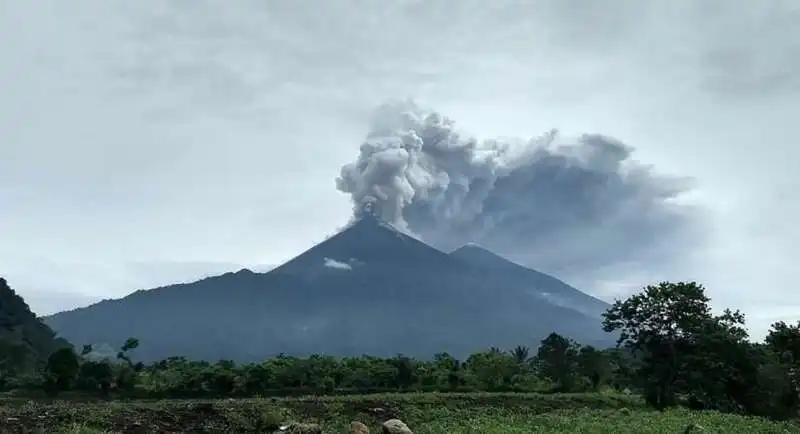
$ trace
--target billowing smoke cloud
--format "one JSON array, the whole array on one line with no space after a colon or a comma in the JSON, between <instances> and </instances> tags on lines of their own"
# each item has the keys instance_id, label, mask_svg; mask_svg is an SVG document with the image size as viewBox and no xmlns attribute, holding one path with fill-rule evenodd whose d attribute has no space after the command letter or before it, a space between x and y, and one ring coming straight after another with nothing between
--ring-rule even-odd
<instances>
[{"instance_id":1,"label":"billowing smoke cloud","mask_svg":"<svg viewBox=\"0 0 800 434\"><path fill-rule=\"evenodd\" d=\"M606 136L589 134L570 140L554 130L531 140L479 140L458 134L453 122L440 114L422 109L412 101L386 103L378 109L357 160L344 166L337 181L337 189L351 195L356 217L366 209L442 250L448 251L472 241L503 255L541 270L561 274L588 273L606 267L635 262L668 261L681 242L694 236L695 209L677 200L691 188L688 179L655 175L650 167L632 160L632 148Z\"/></svg>"}]
</instances>

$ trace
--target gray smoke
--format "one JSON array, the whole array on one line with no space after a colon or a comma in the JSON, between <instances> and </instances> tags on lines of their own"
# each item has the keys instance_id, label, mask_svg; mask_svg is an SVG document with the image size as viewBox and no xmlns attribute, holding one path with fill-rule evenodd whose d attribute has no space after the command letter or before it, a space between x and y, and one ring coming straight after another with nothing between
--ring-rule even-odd
<instances>
[{"instance_id":1,"label":"gray smoke","mask_svg":"<svg viewBox=\"0 0 800 434\"><path fill-rule=\"evenodd\" d=\"M564 275L589 272L623 263L669 260L680 243L696 235L694 209L676 200L691 189L688 179L656 175L650 168L631 159L634 149L604 135L587 134L570 141L554 130L531 140L478 140L458 134L453 122L441 114L423 109L411 101L387 103L376 110L369 133L355 162L345 165L336 181L338 190L352 195L355 218L367 208L380 217L446 252L472 241L505 256L544 271Z\"/></svg>"}]
</instances>

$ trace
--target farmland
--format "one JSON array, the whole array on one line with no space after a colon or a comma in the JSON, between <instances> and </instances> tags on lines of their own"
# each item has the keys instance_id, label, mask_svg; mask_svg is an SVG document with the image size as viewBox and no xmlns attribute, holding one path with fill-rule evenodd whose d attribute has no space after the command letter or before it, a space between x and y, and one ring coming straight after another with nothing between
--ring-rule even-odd
<instances>
[{"instance_id":1,"label":"farmland","mask_svg":"<svg viewBox=\"0 0 800 434\"><path fill-rule=\"evenodd\" d=\"M462 394L407 393L351 396L208 400L114 401L107 402L33 401L6 400L1 410L0 430L4 433L51 432L70 434L184 432L211 433L251 433L270 432L280 424L292 421L319 423L329 433L345 432L350 421L362 421L376 432L380 422L390 418L401 418L416 434L500 433L680 433L693 423L701 426L702 432L715 433L800 433L800 426L795 422L774 423L765 419L710 412L693 412L686 409L673 409L662 413L647 408L638 398L617 394L588 393L573 394L466 393Z\"/></svg>"}]
</instances>

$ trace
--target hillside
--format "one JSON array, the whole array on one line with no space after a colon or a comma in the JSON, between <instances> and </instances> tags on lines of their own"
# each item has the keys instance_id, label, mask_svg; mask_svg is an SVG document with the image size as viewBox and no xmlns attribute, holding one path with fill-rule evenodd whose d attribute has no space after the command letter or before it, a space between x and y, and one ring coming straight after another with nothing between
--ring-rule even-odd
<instances>
[{"instance_id":1,"label":"hillside","mask_svg":"<svg viewBox=\"0 0 800 434\"><path fill-rule=\"evenodd\" d=\"M4 372L13 371L26 371L44 363L49 355L60 346L69 345L66 341L55 337L55 332L32 313L25 301L10 287L5 279L0 277L0 378Z\"/></svg>"},{"instance_id":2,"label":"hillside","mask_svg":"<svg viewBox=\"0 0 800 434\"><path fill-rule=\"evenodd\" d=\"M462 251L448 255L369 216L264 275L246 269L189 283L136 292L119 300L107 300L91 306L47 317L45 322L76 344L120 343L130 336L139 337L142 343L136 355L144 361L182 355L191 359L253 361L283 353L302 355L317 353L340 355L391 355L399 353L426 358L443 350L459 356L491 346L533 345L553 330L587 344L610 345L614 340L602 331L598 317L588 313L598 301L557 280L517 266L498 267L499 257L493 267ZM576 300L576 308L561 306L542 294L565 294Z\"/></svg>"},{"instance_id":3,"label":"hillside","mask_svg":"<svg viewBox=\"0 0 800 434\"><path fill-rule=\"evenodd\" d=\"M513 284L528 291L535 296L545 298L550 303L576 310L591 316L600 317L608 308L610 304L584 293L554 277L525 267L502 257L476 244L468 244L450 253L450 256L466 262L476 268L488 269L504 276L504 284L509 285Z\"/></svg>"}]
</instances>

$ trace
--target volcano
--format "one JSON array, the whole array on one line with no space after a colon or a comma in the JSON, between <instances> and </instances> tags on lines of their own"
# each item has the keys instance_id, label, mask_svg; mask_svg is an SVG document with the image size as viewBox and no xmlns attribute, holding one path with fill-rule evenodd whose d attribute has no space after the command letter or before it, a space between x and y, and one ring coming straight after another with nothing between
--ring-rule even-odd
<instances>
[{"instance_id":1,"label":"volcano","mask_svg":"<svg viewBox=\"0 0 800 434\"><path fill-rule=\"evenodd\" d=\"M392 356L399 353L424 359L443 351L461 357L489 347L535 346L543 337L554 331L585 344L612 346L615 339L602 331L599 314L609 306L555 278L514 263L474 244L447 254L368 214L333 236L269 272L259 274L246 269L194 282L138 291L118 300L107 300L85 307L48 316L43 320L60 335L76 345L103 343L120 346L128 337L138 337L141 343L136 357L145 362L175 356L211 361L226 359L242 362L258 361L283 353L302 356L311 354Z\"/></svg>"}]
</instances>

